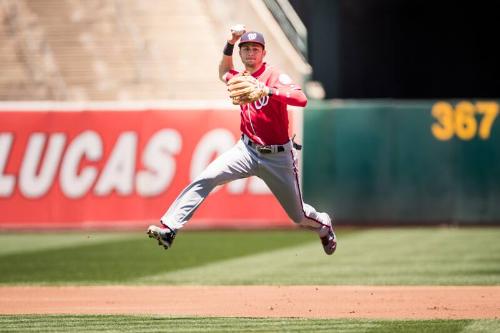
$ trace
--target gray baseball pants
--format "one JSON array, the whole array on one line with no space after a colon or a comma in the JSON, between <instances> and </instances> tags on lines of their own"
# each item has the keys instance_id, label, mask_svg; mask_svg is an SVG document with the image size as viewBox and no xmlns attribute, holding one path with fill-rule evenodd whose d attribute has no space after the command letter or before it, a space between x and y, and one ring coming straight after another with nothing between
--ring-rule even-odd
<instances>
[{"instance_id":1,"label":"gray baseball pants","mask_svg":"<svg viewBox=\"0 0 500 333\"><path fill-rule=\"evenodd\" d=\"M285 144L279 149L284 151L269 153L260 153L254 145L249 145L248 137L244 136L232 148L221 155L208 165L204 171L190 184L182 191L161 219L161 223L174 230L179 230L188 222L199 206L215 187L235 180L252 176L257 176L265 182L293 222L318 232L323 225L330 225L330 221L326 214L317 212L313 207L303 202L298 175L296 154L291 141ZM277 146L273 146L273 150L277 150Z\"/></svg>"}]
</instances>

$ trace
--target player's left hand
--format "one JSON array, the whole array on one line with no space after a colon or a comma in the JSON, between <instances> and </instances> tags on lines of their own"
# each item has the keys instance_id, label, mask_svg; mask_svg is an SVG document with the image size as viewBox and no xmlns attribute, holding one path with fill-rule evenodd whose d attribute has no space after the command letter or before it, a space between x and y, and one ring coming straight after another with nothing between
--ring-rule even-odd
<instances>
[{"instance_id":1,"label":"player's left hand","mask_svg":"<svg viewBox=\"0 0 500 333\"><path fill-rule=\"evenodd\" d=\"M251 75L247 73L243 73L230 79L227 84L231 99L234 105L242 105L254 102L265 96L269 95L269 88L263 83L259 81Z\"/></svg>"}]
</instances>

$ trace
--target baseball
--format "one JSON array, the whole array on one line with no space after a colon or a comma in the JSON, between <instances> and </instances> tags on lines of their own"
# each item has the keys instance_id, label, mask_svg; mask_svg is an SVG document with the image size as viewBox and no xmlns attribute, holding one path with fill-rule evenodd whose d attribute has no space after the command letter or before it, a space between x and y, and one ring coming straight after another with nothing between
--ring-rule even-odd
<instances>
[{"instance_id":1,"label":"baseball","mask_svg":"<svg viewBox=\"0 0 500 333\"><path fill-rule=\"evenodd\" d=\"M237 24L231 27L231 33L235 34L239 36L243 35L245 32L245 26L242 24Z\"/></svg>"}]
</instances>

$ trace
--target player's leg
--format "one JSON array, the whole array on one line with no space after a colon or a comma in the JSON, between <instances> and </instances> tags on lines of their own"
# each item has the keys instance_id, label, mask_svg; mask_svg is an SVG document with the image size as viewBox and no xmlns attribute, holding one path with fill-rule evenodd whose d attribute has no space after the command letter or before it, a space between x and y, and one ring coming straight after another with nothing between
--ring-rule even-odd
<instances>
[{"instance_id":1,"label":"player's leg","mask_svg":"<svg viewBox=\"0 0 500 333\"><path fill-rule=\"evenodd\" d=\"M263 156L261 166L258 175L264 180L285 210L292 221L306 228L316 231L321 239L324 249L327 254L332 254L336 248L336 237L333 228L330 216L324 212L319 212L312 206L303 202L302 194L299 181L297 169L297 161L293 150L287 148L287 151L276 154L270 154Z\"/></svg>"},{"instance_id":2,"label":"player's leg","mask_svg":"<svg viewBox=\"0 0 500 333\"><path fill-rule=\"evenodd\" d=\"M228 151L218 157L206 167L204 171L190 184L182 191L161 219L162 223L174 230L181 229L186 222L190 219L198 207L215 187L237 179L245 178L253 175L255 164L248 154L241 141L238 141L238 143Z\"/></svg>"},{"instance_id":3,"label":"player's leg","mask_svg":"<svg viewBox=\"0 0 500 333\"><path fill-rule=\"evenodd\" d=\"M252 159L241 141L237 141L239 142L229 150L218 157L205 168L200 175L181 192L163 216L160 221L163 227L150 226L147 233L152 237L158 239L159 243L167 248L170 247L177 230L181 229L190 219L200 205L215 187L237 179L245 178L253 175L257 164Z\"/></svg>"}]
</instances>

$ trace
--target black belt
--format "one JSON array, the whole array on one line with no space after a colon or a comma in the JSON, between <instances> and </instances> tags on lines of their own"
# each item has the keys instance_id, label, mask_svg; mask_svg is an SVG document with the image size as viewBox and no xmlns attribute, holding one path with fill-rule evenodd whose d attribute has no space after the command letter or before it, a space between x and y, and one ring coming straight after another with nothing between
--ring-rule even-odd
<instances>
[{"instance_id":1,"label":"black belt","mask_svg":"<svg viewBox=\"0 0 500 333\"><path fill-rule=\"evenodd\" d=\"M252 141L247 137L243 135L242 136L242 140L251 147L255 148L259 153L266 154L272 153L283 152L285 151L285 147L281 145L263 145L257 144Z\"/></svg>"}]
</instances>

